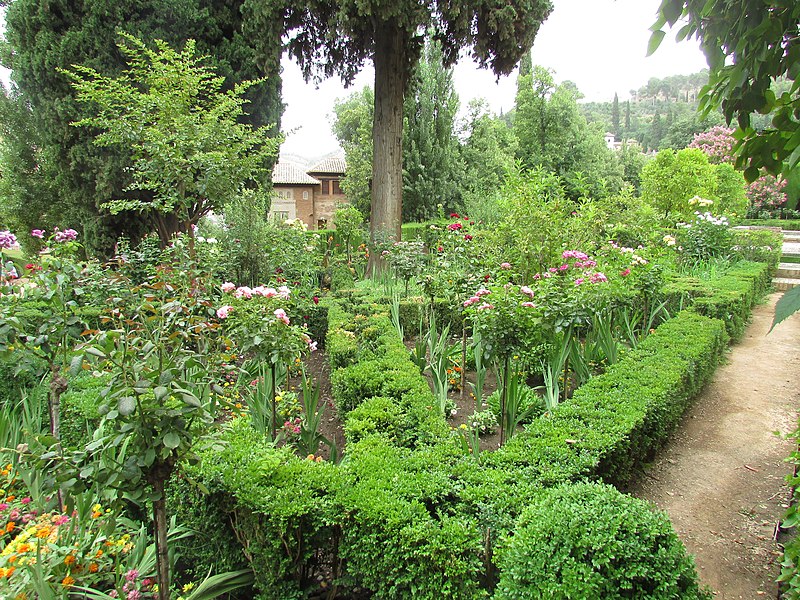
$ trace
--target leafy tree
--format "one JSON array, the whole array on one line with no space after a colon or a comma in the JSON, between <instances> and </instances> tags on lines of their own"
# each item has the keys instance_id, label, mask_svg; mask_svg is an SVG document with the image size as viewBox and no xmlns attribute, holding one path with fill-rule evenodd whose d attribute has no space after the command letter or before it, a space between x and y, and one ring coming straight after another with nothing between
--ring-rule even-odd
<instances>
[{"instance_id":1,"label":"leafy tree","mask_svg":"<svg viewBox=\"0 0 800 600\"><path fill-rule=\"evenodd\" d=\"M373 164L370 232L373 242L385 237L400 239L402 192L402 146L403 102L415 66L421 53L423 38L419 33L433 27L433 37L442 43L444 65L449 66L455 63L464 47L470 47L474 59L482 66L490 66L496 74L509 73L526 50L531 47L539 26L553 9L550 0L527 0L511 4L499 4L484 0L471 4L440 2L421 3L417 2L301 2L281 3L270 0L246 0L247 19L254 28L263 25L270 32L275 23L281 23L286 36L289 53L297 59L308 78L316 68L325 76L339 74L346 83L350 83L366 59L372 59L375 69L375 102L373 126ZM370 258L372 271L378 265L373 254Z\"/></svg>"},{"instance_id":2,"label":"leafy tree","mask_svg":"<svg viewBox=\"0 0 800 600\"><path fill-rule=\"evenodd\" d=\"M372 154L372 129L374 102L374 94L371 87L365 86L361 91L355 92L345 99L337 102L334 107L333 131L344 150L347 167L347 173L342 183L342 188L351 204L363 214L369 214L371 200Z\"/></svg>"},{"instance_id":3,"label":"leafy tree","mask_svg":"<svg viewBox=\"0 0 800 600\"><path fill-rule=\"evenodd\" d=\"M625 122L625 131L627 135L631 130L631 107L630 100L626 101L625 119L624 124Z\"/></svg>"},{"instance_id":4,"label":"leafy tree","mask_svg":"<svg viewBox=\"0 0 800 600\"><path fill-rule=\"evenodd\" d=\"M620 111L618 94L615 91L614 98L612 104L612 130L616 136L619 136L621 131L620 122Z\"/></svg>"},{"instance_id":5,"label":"leafy tree","mask_svg":"<svg viewBox=\"0 0 800 600\"><path fill-rule=\"evenodd\" d=\"M671 149L666 149L659 152L656 157L644 166L641 177L642 183L642 197L667 216L671 213L687 215L691 212L688 201L696 195L710 200L714 195L716 180L714 168L700 149L684 149L677 152Z\"/></svg>"},{"instance_id":6,"label":"leafy tree","mask_svg":"<svg viewBox=\"0 0 800 600\"><path fill-rule=\"evenodd\" d=\"M496 219L498 215L492 199L497 197L504 183L506 174L515 167L515 157L516 139L506 120L491 113L485 100L472 100L468 108L466 117L461 129L460 137L464 140L461 151L465 173L463 181L464 204L468 214L474 218L488 222Z\"/></svg>"},{"instance_id":7,"label":"leafy tree","mask_svg":"<svg viewBox=\"0 0 800 600\"><path fill-rule=\"evenodd\" d=\"M609 191L617 191L622 184L622 176L613 155L604 142L602 125L589 127L577 104L580 93L571 81L556 86L552 72L539 66L534 66L531 75L519 76L513 130L518 142L517 154L525 167L540 166L564 178L568 194L573 198L604 195Z\"/></svg>"},{"instance_id":8,"label":"leafy tree","mask_svg":"<svg viewBox=\"0 0 800 600\"><path fill-rule=\"evenodd\" d=\"M443 54L440 42L428 39L422 57L416 67L405 102L405 115L403 165L403 198L402 215L404 221L423 221L435 217L438 203L443 205L448 212L457 210L461 202L461 186L463 171L458 142L455 133L455 119L459 106L458 97L454 89L452 69L443 67Z\"/></svg>"},{"instance_id":9,"label":"leafy tree","mask_svg":"<svg viewBox=\"0 0 800 600\"><path fill-rule=\"evenodd\" d=\"M270 157L277 153L277 144L266 127L256 129L239 121L244 105L243 93L257 82L244 82L226 93L222 89L224 78L215 75L197 54L194 42L190 40L182 51L174 50L161 40L155 40L156 51L133 36L125 35L119 48L131 67L116 78L102 75L90 67L77 66L69 73L80 101L91 105L93 115L76 122L77 126L97 128L100 132L94 141L100 146L119 148L129 152L132 160L132 182L125 191L145 191L145 198L111 198L103 205L113 213L132 211L144 214L153 221L164 244L180 230L189 232L190 251L193 255L193 226L212 210L220 211L226 203L242 193L246 185L258 187L265 182Z\"/></svg>"},{"instance_id":10,"label":"leafy tree","mask_svg":"<svg viewBox=\"0 0 800 600\"><path fill-rule=\"evenodd\" d=\"M2 65L12 70L12 89L6 96L27 112L24 119L4 120L3 127L13 131L5 143L13 143L16 150L8 149L5 157L26 156L26 162L11 159L3 164L4 174L15 183L4 188L0 199L22 228L68 226L81 229L86 246L95 252L110 253L117 237L123 233L135 242L147 229L147 222L128 211L115 216L99 208L104 198L138 197L142 194L122 191L130 183L126 170L131 166L124 151L93 146L91 131L70 127L70 123L90 115L88 107L77 104L67 77L57 69L68 69L74 64L85 64L109 76L120 74L125 65L116 45L120 28L148 41L158 37L173 45L183 44L189 36L196 38L199 51L213 54L212 63L225 78L225 90L241 80L270 76L265 85L253 87L248 92L251 110L247 119L254 124L278 123L282 109L280 102L279 53L258 55L242 31L243 21L240 11L243 0L222 3L209 0L64 0L44 3L38 0L12 0L7 4L5 42L2 47Z\"/></svg>"},{"instance_id":11,"label":"leafy tree","mask_svg":"<svg viewBox=\"0 0 800 600\"><path fill-rule=\"evenodd\" d=\"M657 21L651 28L650 52L655 51L665 35L664 25L674 26L681 19L687 22L678 32L677 39L698 38L710 68L709 82L702 95L700 108L706 111L720 105L728 124L736 118L739 128L737 149L739 153L738 166L746 166L745 175L752 182L762 168L774 174L791 172L800 165L800 121L796 118L800 107L800 84L797 80L797 66L800 62L800 47L797 43L800 4L792 1L763 2L758 0L662 0ZM771 126L759 132L754 129L752 119L753 113L774 114ZM784 76L792 83L789 90L779 95L772 89L773 81Z\"/></svg>"}]
</instances>

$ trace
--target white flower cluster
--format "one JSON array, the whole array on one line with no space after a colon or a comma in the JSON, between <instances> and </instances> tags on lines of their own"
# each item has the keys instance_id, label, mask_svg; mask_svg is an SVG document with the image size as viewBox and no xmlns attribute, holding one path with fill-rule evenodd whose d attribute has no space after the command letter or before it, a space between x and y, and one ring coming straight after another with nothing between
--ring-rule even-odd
<instances>
[{"instance_id":1,"label":"white flower cluster","mask_svg":"<svg viewBox=\"0 0 800 600\"><path fill-rule=\"evenodd\" d=\"M724 216L716 217L709 212L701 213L698 211L695 212L697 222L698 221L706 221L714 225L723 226L728 226L729 224L727 217Z\"/></svg>"}]
</instances>

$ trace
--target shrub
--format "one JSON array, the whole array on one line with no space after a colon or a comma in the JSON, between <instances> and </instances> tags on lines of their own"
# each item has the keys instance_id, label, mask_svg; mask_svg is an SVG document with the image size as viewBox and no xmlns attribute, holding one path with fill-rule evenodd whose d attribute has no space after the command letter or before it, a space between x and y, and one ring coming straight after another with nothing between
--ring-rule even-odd
<instances>
[{"instance_id":1,"label":"shrub","mask_svg":"<svg viewBox=\"0 0 800 600\"><path fill-rule=\"evenodd\" d=\"M494 599L501 600L544 598L660 598L705 599L713 597L710 592L700 587L692 558L687 555L665 514L653 511L645 502L622 494L611 486L589 483L551 489L522 515L518 529L501 553L499 561L502 573Z\"/></svg>"}]
</instances>

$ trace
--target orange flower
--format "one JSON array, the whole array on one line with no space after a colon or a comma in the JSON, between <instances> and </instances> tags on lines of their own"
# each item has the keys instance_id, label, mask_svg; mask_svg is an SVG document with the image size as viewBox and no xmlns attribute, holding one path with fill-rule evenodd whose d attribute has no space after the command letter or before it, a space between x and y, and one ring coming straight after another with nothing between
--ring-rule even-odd
<instances>
[{"instance_id":1,"label":"orange flower","mask_svg":"<svg viewBox=\"0 0 800 600\"><path fill-rule=\"evenodd\" d=\"M23 543L18 546L17 551L19 553L23 553L27 552L31 550L31 546L27 543Z\"/></svg>"},{"instance_id":2,"label":"orange flower","mask_svg":"<svg viewBox=\"0 0 800 600\"><path fill-rule=\"evenodd\" d=\"M64 563L69 566L70 565L74 564L76 562L76 558L74 554L68 554L64 559Z\"/></svg>"},{"instance_id":3,"label":"orange flower","mask_svg":"<svg viewBox=\"0 0 800 600\"><path fill-rule=\"evenodd\" d=\"M6 578L10 578L14 572L16 568L17 567L12 566L7 569L5 574Z\"/></svg>"},{"instance_id":4,"label":"orange flower","mask_svg":"<svg viewBox=\"0 0 800 600\"><path fill-rule=\"evenodd\" d=\"M75 582L74 578L69 575L68 575L66 576L65 576L61 583L63 587L68 587L72 586Z\"/></svg>"},{"instance_id":5,"label":"orange flower","mask_svg":"<svg viewBox=\"0 0 800 600\"><path fill-rule=\"evenodd\" d=\"M98 564L93 562L91 564L90 562L88 569L90 573L97 573L99 569Z\"/></svg>"},{"instance_id":6,"label":"orange flower","mask_svg":"<svg viewBox=\"0 0 800 600\"><path fill-rule=\"evenodd\" d=\"M38 529L36 533L36 537L40 539L44 539L48 537L49 536L51 532L51 528L48 526L42 526L42 527Z\"/></svg>"},{"instance_id":7,"label":"orange flower","mask_svg":"<svg viewBox=\"0 0 800 600\"><path fill-rule=\"evenodd\" d=\"M5 528L5 530L7 533L12 532L15 528L16 527L15 522L11 521L9 522L8 522Z\"/></svg>"},{"instance_id":8,"label":"orange flower","mask_svg":"<svg viewBox=\"0 0 800 600\"><path fill-rule=\"evenodd\" d=\"M102 556L103 555L103 551L102 549L98 549L96 553L95 552L95 557L98 558Z\"/></svg>"},{"instance_id":9,"label":"orange flower","mask_svg":"<svg viewBox=\"0 0 800 600\"><path fill-rule=\"evenodd\" d=\"M15 496L13 495L9 495L6 499L5 501L9 503L13 501L15 498Z\"/></svg>"}]
</instances>

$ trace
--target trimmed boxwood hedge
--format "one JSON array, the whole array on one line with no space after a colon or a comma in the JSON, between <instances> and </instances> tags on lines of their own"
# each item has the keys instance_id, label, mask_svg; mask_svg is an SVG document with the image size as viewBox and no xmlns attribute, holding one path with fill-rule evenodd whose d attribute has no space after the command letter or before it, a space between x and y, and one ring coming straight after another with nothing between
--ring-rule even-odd
<instances>
[{"instance_id":1,"label":"trimmed boxwood hedge","mask_svg":"<svg viewBox=\"0 0 800 600\"><path fill-rule=\"evenodd\" d=\"M446 437L440 417L418 420L415 426L429 431L403 440L404 410L387 409L386 398L402 401L405 392L385 394L400 383L387 383L352 411L353 423L346 461L337 467L298 459L285 450L274 450L258 439L244 421L235 422L222 436L225 446L221 452L208 453L201 465L187 471L212 491L205 501L214 503L222 518L209 534L216 540L227 529L232 547L246 548L256 574L256 585L263 598L300 598L318 588L317 578L335 573L342 590L370 590L374 598L483 598L491 594L498 570L491 550L513 538L517 520L527 507L536 505L544 488L591 478L625 481L669 434L688 403L711 374L724 351L727 336L723 322L687 311L665 324L605 374L590 381L549 416L536 421L497 452L483 454L477 459L462 455ZM368 345L357 350L363 361L385 367L378 347ZM431 392L420 389L407 407L426 410ZM193 519L191 512L182 512L181 519L204 533L209 526ZM360 380L351 369L359 364L339 369L348 385ZM330 332L352 321L348 313L330 311L344 320L331 324ZM381 316L361 322L362 328L380 327ZM200 568L207 568L203 559L183 549ZM388 380L398 382L395 371L385 370ZM375 338L390 340L388 332ZM398 380L413 376L410 370Z\"/></svg>"}]
</instances>

